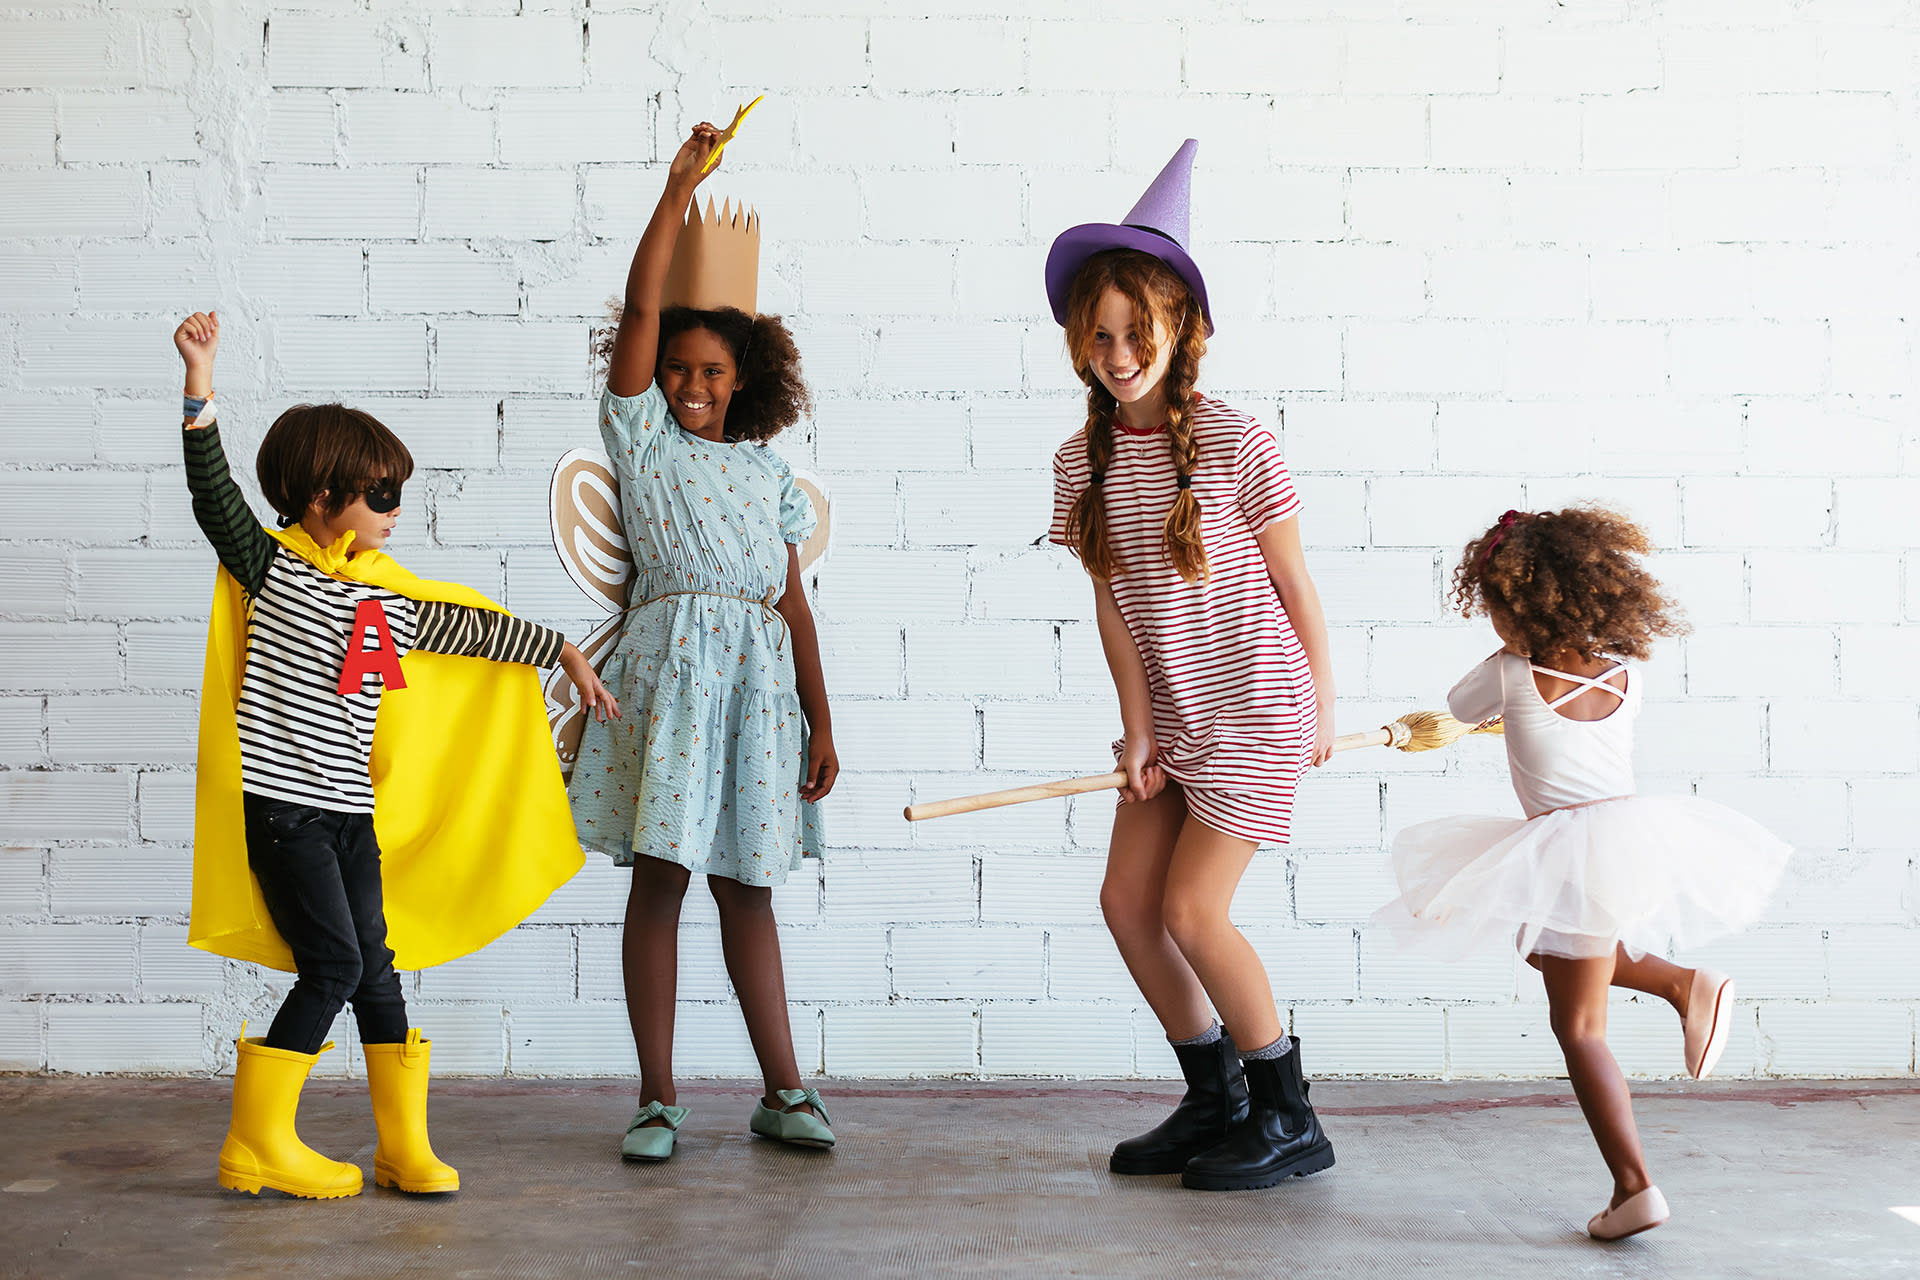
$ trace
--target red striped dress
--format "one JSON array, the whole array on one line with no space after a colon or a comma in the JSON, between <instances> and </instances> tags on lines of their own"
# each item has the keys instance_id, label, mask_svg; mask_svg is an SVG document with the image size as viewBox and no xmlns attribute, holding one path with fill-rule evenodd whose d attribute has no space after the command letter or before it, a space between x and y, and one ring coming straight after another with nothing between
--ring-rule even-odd
<instances>
[{"instance_id":1,"label":"red striped dress","mask_svg":"<svg viewBox=\"0 0 1920 1280\"><path fill-rule=\"evenodd\" d=\"M1317 719L1313 677L1254 536L1268 525L1297 515L1301 505L1271 430L1221 402L1201 395L1192 420L1200 457L1191 487L1201 507L1210 575L1199 583L1184 582L1164 554L1163 524L1177 491L1177 473L1164 427L1141 431L1114 424L1114 450L1103 485L1111 546L1120 567L1110 584L1148 675L1159 764L1183 789L1190 813L1218 831L1263 843L1287 843L1295 785L1310 755ZM1076 432L1054 455L1054 516L1049 540L1067 546L1066 514L1090 480L1085 434Z\"/></svg>"}]
</instances>

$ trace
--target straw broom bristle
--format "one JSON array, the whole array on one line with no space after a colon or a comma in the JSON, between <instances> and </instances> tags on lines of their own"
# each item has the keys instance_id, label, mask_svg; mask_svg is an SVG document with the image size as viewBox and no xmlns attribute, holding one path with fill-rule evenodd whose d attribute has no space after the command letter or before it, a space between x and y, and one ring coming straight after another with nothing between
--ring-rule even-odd
<instances>
[{"instance_id":1,"label":"straw broom bristle","mask_svg":"<svg viewBox=\"0 0 1920 1280\"><path fill-rule=\"evenodd\" d=\"M1467 724L1444 712L1430 711L1418 711L1399 717L1394 723L1405 728L1405 742L1399 741L1401 734L1395 733L1393 745L1402 751L1417 752L1442 748L1471 733L1499 733L1503 731L1498 720L1479 727Z\"/></svg>"}]
</instances>

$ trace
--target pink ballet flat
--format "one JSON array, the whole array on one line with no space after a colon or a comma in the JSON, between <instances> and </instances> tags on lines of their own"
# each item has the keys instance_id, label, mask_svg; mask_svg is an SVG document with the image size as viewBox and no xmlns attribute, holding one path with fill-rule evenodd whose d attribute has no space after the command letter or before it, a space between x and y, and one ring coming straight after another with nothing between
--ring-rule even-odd
<instances>
[{"instance_id":1,"label":"pink ballet flat","mask_svg":"<svg viewBox=\"0 0 1920 1280\"><path fill-rule=\"evenodd\" d=\"M1650 1186L1616 1206L1604 1210L1589 1221L1587 1229L1590 1236L1598 1240L1615 1240L1625 1238L1662 1225L1670 1218L1668 1204L1657 1187Z\"/></svg>"},{"instance_id":2,"label":"pink ballet flat","mask_svg":"<svg viewBox=\"0 0 1920 1280\"><path fill-rule=\"evenodd\" d=\"M1687 1014L1683 1020L1685 1066L1694 1079L1704 1079L1710 1074L1725 1048L1729 1035L1735 988L1732 978L1713 970L1698 967L1693 974Z\"/></svg>"}]
</instances>

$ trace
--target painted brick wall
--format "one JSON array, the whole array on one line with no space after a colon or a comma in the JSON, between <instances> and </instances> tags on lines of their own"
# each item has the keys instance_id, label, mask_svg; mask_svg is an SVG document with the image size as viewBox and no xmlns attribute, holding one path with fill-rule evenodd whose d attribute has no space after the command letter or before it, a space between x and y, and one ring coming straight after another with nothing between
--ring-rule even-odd
<instances>
[{"instance_id":1,"label":"painted brick wall","mask_svg":"<svg viewBox=\"0 0 1920 1280\"><path fill-rule=\"evenodd\" d=\"M801 1062L835 1074L1167 1074L1173 1064L1100 926L1095 898L1111 800L1093 797L908 828L903 802L1102 766L1116 719L1080 573L1044 546L1050 452L1080 418L1038 281L1046 243L1065 224L1119 214L1184 135L1202 137L1195 229L1221 318L1206 382L1279 428L1308 506L1302 525L1333 626L1343 729L1432 705L1490 639L1443 608L1452 551L1500 509L1604 497L1643 519L1698 629L1652 666L1640 757L1646 789L1720 798L1769 822L1802 850L1767 922L1713 950L1747 995L1726 1072L1908 1074L1920 993L1915 817L1920 814L1920 435L1916 434L1915 0L1319 0L1173 5L931 0L922 19L873 0L228 4L18 0L0 8L0 1064L13 1070L198 1072L223 1068L241 1016L266 1017L287 980L185 948L194 704L212 558L192 528L174 435L173 318L195 306L223 311L222 422L242 464L284 404L339 395L393 422L425 466L396 548L417 571L462 579L576 635L593 618L548 549L542 503L552 458L595 439L586 344L657 192L658 163L691 122L769 93L715 186L765 210L764 306L790 316L820 401L817 419L781 443L835 486L840 540L816 587L847 774L831 804L832 856L778 892ZM1441 968L1399 957L1364 922L1390 891L1383 844L1399 825L1466 806L1513 810L1493 742L1438 755L1349 755L1303 787L1295 846L1258 857L1236 907L1319 1071L1473 1076L1556 1072L1538 979L1501 953ZM443 1070L534 1075L631 1071L617 952L626 877L597 858L523 927L482 954L407 980ZM708 901L696 892L686 921L681 1061L694 1074L750 1071ZM1676 1071L1678 1031L1666 1010L1623 1001L1613 1039L1633 1071Z\"/></svg>"}]
</instances>

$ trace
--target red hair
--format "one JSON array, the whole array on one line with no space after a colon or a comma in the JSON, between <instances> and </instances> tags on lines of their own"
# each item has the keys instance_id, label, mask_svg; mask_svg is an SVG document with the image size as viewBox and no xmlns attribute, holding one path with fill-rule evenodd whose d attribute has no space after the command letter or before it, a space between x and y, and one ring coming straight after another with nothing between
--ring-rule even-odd
<instances>
[{"instance_id":1,"label":"red hair","mask_svg":"<svg viewBox=\"0 0 1920 1280\"><path fill-rule=\"evenodd\" d=\"M1074 371L1087 388L1087 421L1083 429L1091 472L1103 475L1112 459L1112 429L1118 403L1091 369L1098 304L1110 288L1129 300L1142 329L1136 343L1142 365L1149 366L1158 358L1157 335L1168 334L1173 349L1163 384L1168 404L1168 438L1178 475L1191 478L1199 464L1199 450L1192 431L1198 364L1206 348L1206 326L1190 288L1166 263L1148 254L1133 250L1110 250L1092 256L1078 271L1068 295L1066 341ZM1121 570L1109 542L1102 485L1093 482L1079 495L1067 514L1066 533L1088 573L1105 581ZM1202 509L1190 486L1180 486L1163 525L1163 545L1168 560L1185 581L1196 581L1207 573L1207 560L1202 538Z\"/></svg>"}]
</instances>

